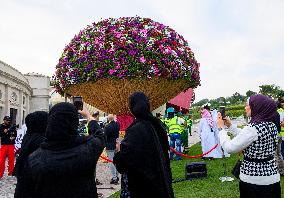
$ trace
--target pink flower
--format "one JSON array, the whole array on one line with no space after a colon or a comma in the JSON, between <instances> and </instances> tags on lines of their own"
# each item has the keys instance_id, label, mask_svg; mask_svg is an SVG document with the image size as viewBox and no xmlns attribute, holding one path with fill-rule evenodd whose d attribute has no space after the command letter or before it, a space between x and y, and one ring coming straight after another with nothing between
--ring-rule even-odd
<instances>
[{"instance_id":1,"label":"pink flower","mask_svg":"<svg viewBox=\"0 0 284 198\"><path fill-rule=\"evenodd\" d=\"M145 35L147 34L148 30L147 29L143 29L139 31L141 32L141 33Z\"/></svg>"},{"instance_id":2,"label":"pink flower","mask_svg":"<svg viewBox=\"0 0 284 198\"><path fill-rule=\"evenodd\" d=\"M97 44L99 44L99 41L96 37L94 43Z\"/></svg>"},{"instance_id":3,"label":"pink flower","mask_svg":"<svg viewBox=\"0 0 284 198\"><path fill-rule=\"evenodd\" d=\"M110 75L114 75L113 74L115 71L116 70L110 69L109 71Z\"/></svg>"},{"instance_id":4,"label":"pink flower","mask_svg":"<svg viewBox=\"0 0 284 198\"><path fill-rule=\"evenodd\" d=\"M116 36L116 38L119 38L123 35L121 33L117 33Z\"/></svg>"},{"instance_id":5,"label":"pink flower","mask_svg":"<svg viewBox=\"0 0 284 198\"><path fill-rule=\"evenodd\" d=\"M140 61L141 63L145 63L146 61L143 55L141 58L140 56Z\"/></svg>"},{"instance_id":6,"label":"pink flower","mask_svg":"<svg viewBox=\"0 0 284 198\"><path fill-rule=\"evenodd\" d=\"M116 69L120 69L121 68L120 63L117 63L117 64L115 68Z\"/></svg>"},{"instance_id":7,"label":"pink flower","mask_svg":"<svg viewBox=\"0 0 284 198\"><path fill-rule=\"evenodd\" d=\"M156 75L159 74L159 69L157 68L155 68L155 73Z\"/></svg>"}]
</instances>

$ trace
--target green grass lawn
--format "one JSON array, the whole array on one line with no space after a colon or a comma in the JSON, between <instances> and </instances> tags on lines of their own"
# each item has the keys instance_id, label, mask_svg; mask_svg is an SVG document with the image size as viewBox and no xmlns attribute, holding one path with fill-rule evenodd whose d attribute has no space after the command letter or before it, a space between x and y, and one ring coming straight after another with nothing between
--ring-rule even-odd
<instances>
[{"instance_id":1,"label":"green grass lawn","mask_svg":"<svg viewBox=\"0 0 284 198\"><path fill-rule=\"evenodd\" d=\"M218 198L220 197L225 198L232 198L239 197L239 193L238 184L239 180L237 179L231 182L221 182L218 178L224 175L224 170L223 166L224 160L222 159L217 159L210 161L206 161L208 174L207 178L201 179L197 179L190 181L185 181L173 184L174 193L176 198L185 198L194 197L207 198L211 197ZM203 161L200 159L184 159L180 161L172 161L171 164L172 169L173 179L180 178L185 178L185 163L190 162ZM228 172L227 170L227 175L233 177L230 172L237 160L237 156L236 154L226 159L227 166ZM201 153L201 148L200 143L190 147L190 155L195 155ZM282 197L284 197L284 178L281 176ZM111 198L119 198L119 192L118 192L111 196Z\"/></svg>"}]
</instances>

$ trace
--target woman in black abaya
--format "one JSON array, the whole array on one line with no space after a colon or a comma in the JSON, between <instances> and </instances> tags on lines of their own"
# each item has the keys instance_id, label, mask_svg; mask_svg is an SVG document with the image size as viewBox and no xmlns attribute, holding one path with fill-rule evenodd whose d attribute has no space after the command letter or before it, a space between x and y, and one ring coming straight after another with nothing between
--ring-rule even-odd
<instances>
[{"instance_id":1,"label":"woman in black abaya","mask_svg":"<svg viewBox=\"0 0 284 198\"><path fill-rule=\"evenodd\" d=\"M78 116L78 112L73 104L67 103L58 103L52 107L49 113L46 132L46 139L37 150L30 155L24 168L25 173L22 182L23 187L25 190L19 197L40 198L98 198L94 174L98 159L104 148L105 144L105 136L101 130L97 130L93 136L86 137L79 135L77 130L79 122ZM90 114L85 110L79 112L88 118L89 120ZM90 120L90 122L94 122L94 120Z\"/></svg>"},{"instance_id":2,"label":"woman in black abaya","mask_svg":"<svg viewBox=\"0 0 284 198\"><path fill-rule=\"evenodd\" d=\"M32 113L31 113L26 116L25 121L27 128L27 133L24 135L21 146L21 151L17 159L15 167L13 173L13 175L17 177L17 183L15 191L15 196L16 198L21 197L21 193L26 189L22 187L22 178L25 174L24 167L30 154L32 153L39 148L42 142L44 142L45 138L45 134L47 125L48 113L43 111L37 111Z\"/></svg>"},{"instance_id":3,"label":"woman in black abaya","mask_svg":"<svg viewBox=\"0 0 284 198\"><path fill-rule=\"evenodd\" d=\"M133 198L142 197L150 197L169 198L174 196L171 183L172 181L169 156L168 157L169 147L166 130L162 122L151 114L149 101L146 95L141 92L136 92L129 97L129 107L132 113L135 117L135 121L130 125L126 131L125 137L118 148L119 152L114 156L114 164L116 165L117 169L122 175L122 184L121 197L129 197Z\"/></svg>"}]
</instances>

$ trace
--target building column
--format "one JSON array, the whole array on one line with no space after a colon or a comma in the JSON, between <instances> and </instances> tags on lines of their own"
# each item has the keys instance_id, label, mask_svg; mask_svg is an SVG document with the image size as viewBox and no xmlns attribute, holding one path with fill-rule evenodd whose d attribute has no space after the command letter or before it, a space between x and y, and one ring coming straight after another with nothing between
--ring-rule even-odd
<instances>
[{"instance_id":1,"label":"building column","mask_svg":"<svg viewBox=\"0 0 284 198\"><path fill-rule=\"evenodd\" d=\"M19 125L21 129L22 126L23 112L24 108L23 107L23 91L21 90L19 90L19 111L20 111L18 115L20 116L18 116L19 118Z\"/></svg>"},{"instance_id":2,"label":"building column","mask_svg":"<svg viewBox=\"0 0 284 198\"><path fill-rule=\"evenodd\" d=\"M4 103L5 101L4 106L4 116L8 116L6 115L10 116L10 107L9 92L9 88L7 84L5 84L5 88Z\"/></svg>"},{"instance_id":3,"label":"building column","mask_svg":"<svg viewBox=\"0 0 284 198\"><path fill-rule=\"evenodd\" d=\"M27 109L26 114L27 116L31 111L30 106L31 108L31 103L30 105L31 100L31 96L29 95L27 95L26 100L26 111Z\"/></svg>"}]
</instances>

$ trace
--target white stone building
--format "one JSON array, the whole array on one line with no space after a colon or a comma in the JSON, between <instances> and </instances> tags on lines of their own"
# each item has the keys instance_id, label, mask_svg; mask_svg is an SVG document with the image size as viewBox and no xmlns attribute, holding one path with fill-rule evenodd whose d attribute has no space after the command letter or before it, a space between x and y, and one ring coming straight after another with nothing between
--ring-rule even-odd
<instances>
[{"instance_id":1,"label":"white stone building","mask_svg":"<svg viewBox=\"0 0 284 198\"><path fill-rule=\"evenodd\" d=\"M50 78L47 76L46 76L39 74L31 73L29 73L24 75L27 79L31 88L32 88L31 102L30 105L30 112L39 111L49 111L49 101L50 95L49 97L50 89Z\"/></svg>"},{"instance_id":2,"label":"white stone building","mask_svg":"<svg viewBox=\"0 0 284 198\"><path fill-rule=\"evenodd\" d=\"M39 110L48 111L49 95L49 77L37 74L28 74L24 75L20 72L14 68L4 62L0 61L0 122L2 122L3 118L7 115L11 116L13 123L17 124L22 125L27 114Z\"/></svg>"}]
</instances>

